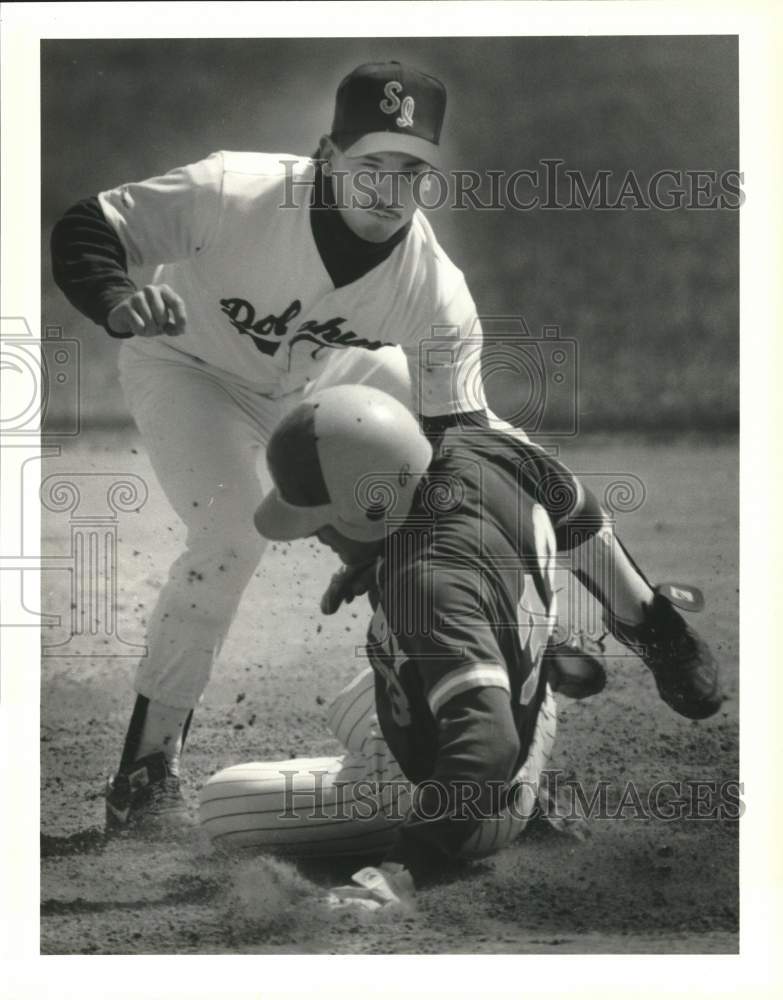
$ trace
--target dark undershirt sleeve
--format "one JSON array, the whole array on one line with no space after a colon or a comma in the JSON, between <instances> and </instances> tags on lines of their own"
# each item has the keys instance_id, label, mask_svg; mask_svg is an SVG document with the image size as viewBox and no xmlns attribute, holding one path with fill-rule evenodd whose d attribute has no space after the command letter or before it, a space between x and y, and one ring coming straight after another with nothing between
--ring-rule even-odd
<instances>
[{"instance_id":1,"label":"dark undershirt sleeve","mask_svg":"<svg viewBox=\"0 0 783 1000\"><path fill-rule=\"evenodd\" d=\"M138 289L128 273L126 252L112 225L106 220L97 197L90 197L72 206L55 225L51 237L51 255L54 280L68 300L74 307L114 337L125 338L133 334L112 332L106 325L108 315L118 303Z\"/></svg>"},{"instance_id":2,"label":"dark undershirt sleeve","mask_svg":"<svg viewBox=\"0 0 783 1000\"><path fill-rule=\"evenodd\" d=\"M414 807L399 831L396 842L384 860L403 864L412 873L415 883L420 884L441 867L445 859L458 857L460 847L474 831L479 821L475 816L496 813L502 805L503 792L514 771L520 747L508 693L501 688L471 688L449 700L438 713L438 755L432 777L418 786L414 795Z\"/></svg>"}]
</instances>

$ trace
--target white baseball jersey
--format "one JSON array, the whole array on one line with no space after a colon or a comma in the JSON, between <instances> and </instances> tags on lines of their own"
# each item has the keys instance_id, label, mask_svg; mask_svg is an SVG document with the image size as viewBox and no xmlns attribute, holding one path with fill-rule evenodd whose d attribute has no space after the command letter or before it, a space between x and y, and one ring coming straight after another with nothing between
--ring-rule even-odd
<instances>
[{"instance_id":1,"label":"white baseball jersey","mask_svg":"<svg viewBox=\"0 0 783 1000\"><path fill-rule=\"evenodd\" d=\"M311 231L310 204L315 161L283 154L218 152L199 162L140 183L130 183L98 195L105 216L117 231L131 265L159 265L153 282L169 284L185 301L188 332L166 344L258 386L259 390L277 399L317 378L335 349L354 347L375 350L384 345L399 345L407 355L416 406L425 417L485 408L480 372L481 326L463 275L442 250L421 210L416 210L408 234L381 264L350 284L336 288L321 259Z\"/></svg>"}]
</instances>

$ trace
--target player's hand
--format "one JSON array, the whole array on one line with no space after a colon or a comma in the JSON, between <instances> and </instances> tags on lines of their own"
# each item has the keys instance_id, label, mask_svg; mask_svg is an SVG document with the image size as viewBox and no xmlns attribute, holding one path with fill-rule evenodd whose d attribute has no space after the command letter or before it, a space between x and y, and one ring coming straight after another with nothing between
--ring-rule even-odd
<instances>
[{"instance_id":1,"label":"player's hand","mask_svg":"<svg viewBox=\"0 0 783 1000\"><path fill-rule=\"evenodd\" d=\"M321 599L320 608L323 614L331 615L337 612L342 603L350 604L354 598L366 593L369 589L373 582L375 570L375 558L368 563L344 566L334 574L328 586Z\"/></svg>"},{"instance_id":2,"label":"player's hand","mask_svg":"<svg viewBox=\"0 0 783 1000\"><path fill-rule=\"evenodd\" d=\"M411 909L413 902L414 888L412 876L401 864L382 864L379 868L369 867L364 868L352 875L352 881L357 884L338 887L330 891L326 899L327 905L332 909L358 908L373 911L389 907Z\"/></svg>"},{"instance_id":3,"label":"player's hand","mask_svg":"<svg viewBox=\"0 0 783 1000\"><path fill-rule=\"evenodd\" d=\"M111 331L118 334L129 333L140 337L167 336L177 336L185 332L187 319L185 307L183 299L166 284L156 285L151 284L134 293L113 308L107 317L107 325Z\"/></svg>"}]
</instances>

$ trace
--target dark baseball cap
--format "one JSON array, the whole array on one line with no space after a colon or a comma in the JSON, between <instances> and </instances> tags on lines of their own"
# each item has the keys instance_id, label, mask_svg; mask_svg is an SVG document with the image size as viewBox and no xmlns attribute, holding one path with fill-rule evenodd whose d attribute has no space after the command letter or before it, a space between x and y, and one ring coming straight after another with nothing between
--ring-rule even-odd
<instances>
[{"instance_id":1,"label":"dark baseball cap","mask_svg":"<svg viewBox=\"0 0 783 1000\"><path fill-rule=\"evenodd\" d=\"M434 166L438 165L440 136L446 107L446 91L444 85L434 77L395 61L380 63L370 63L359 66L343 79L338 88L331 137L345 154L352 157L384 152L402 152Z\"/></svg>"}]
</instances>

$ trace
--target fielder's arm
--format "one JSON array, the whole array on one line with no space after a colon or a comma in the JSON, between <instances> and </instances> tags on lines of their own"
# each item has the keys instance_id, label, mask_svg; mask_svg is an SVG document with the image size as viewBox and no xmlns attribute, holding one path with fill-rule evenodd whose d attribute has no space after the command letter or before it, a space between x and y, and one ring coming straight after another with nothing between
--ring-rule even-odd
<instances>
[{"instance_id":1,"label":"fielder's arm","mask_svg":"<svg viewBox=\"0 0 783 1000\"><path fill-rule=\"evenodd\" d=\"M187 319L183 300L167 285L147 285L139 290L128 273L126 252L115 230L107 221L97 198L90 198L78 203L67 212L54 228L51 240L52 261L55 280L72 305L94 322L104 327L111 336L121 338L133 336L176 335L184 333Z\"/></svg>"},{"instance_id":2,"label":"fielder's arm","mask_svg":"<svg viewBox=\"0 0 783 1000\"><path fill-rule=\"evenodd\" d=\"M114 336L130 336L130 333L119 333L107 328L108 314L119 304L137 291L137 286L129 275L126 251L115 230L105 218L97 197L92 197L77 203L66 212L53 229L50 242L51 256L54 280L69 302L80 312Z\"/></svg>"},{"instance_id":3,"label":"fielder's arm","mask_svg":"<svg viewBox=\"0 0 783 1000\"><path fill-rule=\"evenodd\" d=\"M129 267L169 263L197 255L208 248L219 223L222 199L223 155L214 154L205 160L138 183L126 184L75 204L55 225L51 239L53 274L57 284L75 308L116 337L183 333L186 321L185 308L180 296L166 284L150 284L139 290L129 274Z\"/></svg>"}]
</instances>

